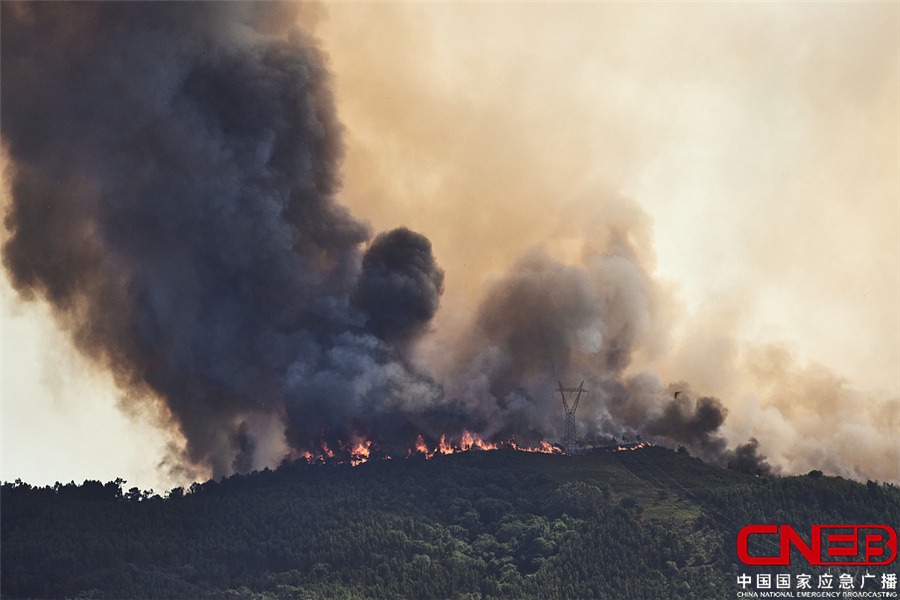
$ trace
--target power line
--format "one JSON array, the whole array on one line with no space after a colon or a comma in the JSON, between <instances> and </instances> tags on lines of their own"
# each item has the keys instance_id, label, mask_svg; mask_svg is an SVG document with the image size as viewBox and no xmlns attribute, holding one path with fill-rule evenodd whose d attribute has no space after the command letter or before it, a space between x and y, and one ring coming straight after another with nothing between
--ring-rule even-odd
<instances>
[{"instance_id":1,"label":"power line","mask_svg":"<svg viewBox=\"0 0 900 600\"><path fill-rule=\"evenodd\" d=\"M575 447L576 443L575 438L575 414L582 393L588 393L583 388L583 380L578 388L564 388L560 381L559 387L556 391L560 392L566 417L565 424L565 432L564 445L566 454L571 455L575 453ZM574 401L571 405L567 402L566 393L572 394L576 394Z\"/></svg>"}]
</instances>

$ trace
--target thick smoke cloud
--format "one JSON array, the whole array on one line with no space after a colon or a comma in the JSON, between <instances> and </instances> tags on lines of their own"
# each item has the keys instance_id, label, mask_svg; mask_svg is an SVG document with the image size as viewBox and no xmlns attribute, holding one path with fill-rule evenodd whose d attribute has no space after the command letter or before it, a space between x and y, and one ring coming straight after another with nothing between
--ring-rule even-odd
<instances>
[{"instance_id":1,"label":"thick smoke cloud","mask_svg":"<svg viewBox=\"0 0 900 600\"><path fill-rule=\"evenodd\" d=\"M376 237L363 258L358 295L360 305L370 316L367 326L381 336L390 339L405 339L419 335L436 313L443 288L444 273L438 266L432 254L430 240L405 228L400 228Z\"/></svg>"},{"instance_id":2,"label":"thick smoke cloud","mask_svg":"<svg viewBox=\"0 0 900 600\"><path fill-rule=\"evenodd\" d=\"M646 431L652 435L662 435L687 444L693 447L705 450L718 441L711 437L719 428L724 421L727 411L720 401L713 397L702 397L695 402L686 395L677 392L673 401L664 407L661 414L657 416L647 424Z\"/></svg>"},{"instance_id":3,"label":"thick smoke cloud","mask_svg":"<svg viewBox=\"0 0 900 600\"><path fill-rule=\"evenodd\" d=\"M642 438L671 446L682 445L709 462L766 475L774 471L757 451L756 440L732 450L720 432L728 411L718 398L703 396L695 401L686 382L664 386L658 375L647 371L629 373L632 357L643 347L664 346L665 318L660 306L665 293L645 269L642 249L624 233L622 215L630 215L630 210L608 211L602 225L596 225L594 242L586 247L581 264L563 264L537 249L530 252L489 288L457 360L454 392L486 418L485 435L527 440L561 437L560 396L552 394L559 376L574 382L585 378L590 400L582 401L579 437L589 443L606 443L611 437ZM610 200L615 206L630 206L630 200L617 197Z\"/></svg>"},{"instance_id":4,"label":"thick smoke cloud","mask_svg":"<svg viewBox=\"0 0 900 600\"><path fill-rule=\"evenodd\" d=\"M342 143L323 57L311 39L293 27L293 7L266 3L3 3L2 136L11 160L12 200L4 222L10 233L2 258L13 285L23 297L46 297L80 349L116 374L118 384L161 397L187 440L187 461L211 466L216 475L270 463L272 456L255 456L253 430L267 430L266 422L285 420L289 444L296 450L319 448L323 437L349 442L359 427L375 438L411 428L402 418L441 398L441 392L429 379L413 372L391 343L412 338L435 312L442 280L426 239L404 229L378 237L364 259L362 249L372 233L336 201ZM362 302L352 302L359 285Z\"/></svg>"},{"instance_id":5,"label":"thick smoke cloud","mask_svg":"<svg viewBox=\"0 0 900 600\"><path fill-rule=\"evenodd\" d=\"M437 312L445 280L426 238L403 227L377 236L336 201L343 148L325 60L313 40L295 27L294 5L237 3L2 4L2 135L11 163L12 200L7 215L3 262L14 288L24 297L46 299L81 351L112 372L134 398L158 397L187 441L184 463L208 466L214 476L256 468L305 451L345 451L366 439L388 454L404 453L422 436L427 443L468 430L493 440L559 440L562 421L556 380L584 380L591 393L580 412L583 439L640 433L660 442L685 445L706 459L751 469L764 463L753 444L730 452L718 431L727 413L718 399L675 394L650 373L629 373L635 355L666 346L665 295L651 275L642 213L628 199L613 199L578 262L566 264L537 248L491 284L463 341L446 350L440 386L416 361L415 346Z\"/></svg>"}]
</instances>

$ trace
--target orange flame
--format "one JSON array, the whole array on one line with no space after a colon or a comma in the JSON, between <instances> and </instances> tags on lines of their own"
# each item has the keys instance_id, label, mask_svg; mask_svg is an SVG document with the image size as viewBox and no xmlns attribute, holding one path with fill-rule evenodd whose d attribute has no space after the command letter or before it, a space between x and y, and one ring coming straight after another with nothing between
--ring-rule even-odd
<instances>
[{"instance_id":1,"label":"orange flame","mask_svg":"<svg viewBox=\"0 0 900 600\"><path fill-rule=\"evenodd\" d=\"M430 451L421 435L418 435L415 450L422 454L427 458L431 458L434 454L434 451ZM410 450L410 455L412 452Z\"/></svg>"},{"instance_id":2,"label":"orange flame","mask_svg":"<svg viewBox=\"0 0 900 600\"><path fill-rule=\"evenodd\" d=\"M440 453L445 454L450 454L454 452L454 450L450 444L446 440L446 436L442 435L440 440L439 447Z\"/></svg>"},{"instance_id":3,"label":"orange flame","mask_svg":"<svg viewBox=\"0 0 900 600\"><path fill-rule=\"evenodd\" d=\"M422 435L418 435L414 447L409 449L406 456L411 457L414 453L421 454L428 460L438 454L452 454L474 450L493 450L504 448L527 452L562 454L562 450L542 440L536 447L520 447L513 438L503 442L487 442L477 434L465 430L459 439L449 439L445 433L436 446L429 446ZM319 450L305 450L298 455L309 463L325 461L343 463L349 462L354 467L369 461L372 457L373 450L378 449L371 439L358 438L349 443L338 442L339 453L332 449L324 440L325 436L323 432ZM387 455L382 455L383 460L391 458Z\"/></svg>"},{"instance_id":4,"label":"orange flame","mask_svg":"<svg viewBox=\"0 0 900 600\"><path fill-rule=\"evenodd\" d=\"M653 446L654 445L647 442L643 442L634 445L624 446L619 446L611 451L625 451L636 450L641 448Z\"/></svg>"},{"instance_id":5,"label":"orange flame","mask_svg":"<svg viewBox=\"0 0 900 600\"><path fill-rule=\"evenodd\" d=\"M485 442L478 436L467 431L464 431L462 438L459 445L459 451L468 451L472 449L487 450L497 449L498 445Z\"/></svg>"},{"instance_id":6,"label":"orange flame","mask_svg":"<svg viewBox=\"0 0 900 600\"><path fill-rule=\"evenodd\" d=\"M370 454L370 447L372 443L369 439L364 442L362 441L357 442L351 453L351 465L356 466L364 462L368 461Z\"/></svg>"},{"instance_id":7,"label":"orange flame","mask_svg":"<svg viewBox=\"0 0 900 600\"><path fill-rule=\"evenodd\" d=\"M329 458L333 458L334 456L334 452L328 447L327 443L323 440L321 443L322 450L322 454L326 457Z\"/></svg>"}]
</instances>

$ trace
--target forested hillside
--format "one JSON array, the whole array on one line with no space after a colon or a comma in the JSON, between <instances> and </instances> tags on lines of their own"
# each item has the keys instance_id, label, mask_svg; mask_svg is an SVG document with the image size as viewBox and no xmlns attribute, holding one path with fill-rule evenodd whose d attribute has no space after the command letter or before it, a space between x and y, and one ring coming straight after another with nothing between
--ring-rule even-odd
<instances>
[{"instance_id":1,"label":"forested hillside","mask_svg":"<svg viewBox=\"0 0 900 600\"><path fill-rule=\"evenodd\" d=\"M655 446L635 450L568 456L500 450L371 462L357 466L286 464L282 467L173 490L165 498L128 487L125 482L71 484L37 489L19 481L2 486L2 546L2 598L675 598L735 598L737 574L757 572L739 562L735 549L736 532L746 524L786 523L808 533L812 524L900 524L900 490L873 482L862 484L815 473L799 477L763 478L716 468L688 456ZM896 572L896 563L886 568L867 570L871 573ZM779 572L804 572L798 563ZM823 568L806 566L806 574Z\"/></svg>"}]
</instances>

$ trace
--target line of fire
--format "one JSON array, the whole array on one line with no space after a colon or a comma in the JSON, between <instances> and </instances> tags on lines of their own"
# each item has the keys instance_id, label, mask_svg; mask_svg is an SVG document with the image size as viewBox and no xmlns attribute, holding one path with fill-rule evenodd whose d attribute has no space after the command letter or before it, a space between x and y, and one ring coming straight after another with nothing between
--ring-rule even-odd
<instances>
[{"instance_id":1,"label":"line of fire","mask_svg":"<svg viewBox=\"0 0 900 600\"><path fill-rule=\"evenodd\" d=\"M338 442L335 448L328 445L324 430L320 444L321 451L303 451L299 457L311 464L349 464L356 466L372 460L388 460L394 458L422 457L429 459L441 455L447 455L470 451L510 450L522 452L569 455L576 455L594 452L612 452L636 450L654 445L637 436L635 441L624 441L620 443L614 438L612 444L590 445L576 437L575 415L581 396L589 392L583 388L583 382L576 388L566 388L560 383L556 390L561 396L565 417L564 439L562 443L549 443L541 440L537 445L520 445L514 437L500 442L487 442L476 433L465 431L455 439L443 434L438 441L429 443L420 433L417 437L415 445L399 456L381 449L376 442L363 438L355 439L349 442Z\"/></svg>"}]
</instances>

